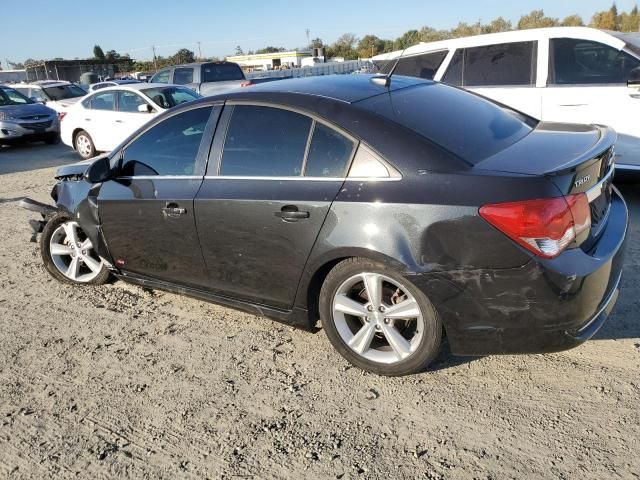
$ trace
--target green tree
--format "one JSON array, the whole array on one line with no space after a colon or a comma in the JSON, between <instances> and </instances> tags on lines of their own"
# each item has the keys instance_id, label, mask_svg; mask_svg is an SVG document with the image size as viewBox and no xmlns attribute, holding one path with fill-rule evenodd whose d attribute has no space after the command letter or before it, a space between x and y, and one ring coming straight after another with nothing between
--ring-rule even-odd
<instances>
[{"instance_id":1,"label":"green tree","mask_svg":"<svg viewBox=\"0 0 640 480\"><path fill-rule=\"evenodd\" d=\"M474 24L468 24L464 22L460 22L456 27L451 30L451 35L453 38L457 38L470 36L477 35L482 33L482 26L479 21Z\"/></svg>"},{"instance_id":2,"label":"green tree","mask_svg":"<svg viewBox=\"0 0 640 480\"><path fill-rule=\"evenodd\" d=\"M381 39L374 35L365 35L358 43L357 48L358 54L360 58L367 58L371 57L380 53L384 50L384 40Z\"/></svg>"},{"instance_id":3,"label":"green tree","mask_svg":"<svg viewBox=\"0 0 640 480\"><path fill-rule=\"evenodd\" d=\"M195 53L188 49L184 48L179 50L169 59L172 64L180 64L191 63L195 62Z\"/></svg>"},{"instance_id":4,"label":"green tree","mask_svg":"<svg viewBox=\"0 0 640 480\"><path fill-rule=\"evenodd\" d=\"M584 23L582 17L576 14L565 17L562 21L561 24L563 26L584 26Z\"/></svg>"},{"instance_id":5,"label":"green tree","mask_svg":"<svg viewBox=\"0 0 640 480\"><path fill-rule=\"evenodd\" d=\"M545 16L543 10L534 10L527 14L522 16L518 22L517 28L522 29L541 28L558 26L559 23L557 19L550 17Z\"/></svg>"},{"instance_id":6,"label":"green tree","mask_svg":"<svg viewBox=\"0 0 640 480\"><path fill-rule=\"evenodd\" d=\"M640 17L637 5L628 13L622 12L624 13L620 14L619 25L620 30L626 32L638 32L640 29Z\"/></svg>"},{"instance_id":7,"label":"green tree","mask_svg":"<svg viewBox=\"0 0 640 480\"><path fill-rule=\"evenodd\" d=\"M242 49L239 45L237 45L235 51L235 55L243 55L244 53Z\"/></svg>"},{"instance_id":8,"label":"green tree","mask_svg":"<svg viewBox=\"0 0 640 480\"><path fill-rule=\"evenodd\" d=\"M614 2L609 10L597 12L593 15L590 26L600 29L605 30L619 30L620 26L620 18L618 14L618 10L616 5Z\"/></svg>"},{"instance_id":9,"label":"green tree","mask_svg":"<svg viewBox=\"0 0 640 480\"><path fill-rule=\"evenodd\" d=\"M395 49L405 49L414 45L419 44L420 40L419 30L409 30L395 40L394 45Z\"/></svg>"},{"instance_id":10,"label":"green tree","mask_svg":"<svg viewBox=\"0 0 640 480\"><path fill-rule=\"evenodd\" d=\"M94 45L93 50L93 52L94 58L99 59L105 59L105 55L102 49L99 45Z\"/></svg>"},{"instance_id":11,"label":"green tree","mask_svg":"<svg viewBox=\"0 0 640 480\"><path fill-rule=\"evenodd\" d=\"M105 60L112 61L121 58L121 56L117 51L113 50L109 50L105 53L104 58Z\"/></svg>"},{"instance_id":12,"label":"green tree","mask_svg":"<svg viewBox=\"0 0 640 480\"><path fill-rule=\"evenodd\" d=\"M495 33L511 31L513 28L511 21L507 20L500 16L493 20L489 24L481 26L482 33Z\"/></svg>"},{"instance_id":13,"label":"green tree","mask_svg":"<svg viewBox=\"0 0 640 480\"><path fill-rule=\"evenodd\" d=\"M437 30L433 28L427 26L423 26L420 30L418 36L420 42L431 42L443 40L450 38L451 36L450 32L445 30Z\"/></svg>"}]
</instances>

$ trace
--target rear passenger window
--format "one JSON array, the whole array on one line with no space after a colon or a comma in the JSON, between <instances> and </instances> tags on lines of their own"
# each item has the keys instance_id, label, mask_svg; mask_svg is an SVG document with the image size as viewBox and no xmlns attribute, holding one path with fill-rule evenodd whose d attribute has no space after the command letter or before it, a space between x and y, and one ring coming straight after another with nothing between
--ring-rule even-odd
<instances>
[{"instance_id":1,"label":"rear passenger window","mask_svg":"<svg viewBox=\"0 0 640 480\"><path fill-rule=\"evenodd\" d=\"M354 148L354 143L348 138L334 130L320 123L316 122L306 164L304 175L310 177L344 177L346 174L346 170Z\"/></svg>"},{"instance_id":2,"label":"rear passenger window","mask_svg":"<svg viewBox=\"0 0 640 480\"><path fill-rule=\"evenodd\" d=\"M433 79L438 69L447 55L448 51L440 51L425 54L405 57L402 57L399 61L394 74L404 75L428 79Z\"/></svg>"},{"instance_id":3,"label":"rear passenger window","mask_svg":"<svg viewBox=\"0 0 640 480\"><path fill-rule=\"evenodd\" d=\"M464 72L464 86L530 85L535 85L536 63L536 48L537 42L519 42L471 48L465 49Z\"/></svg>"},{"instance_id":4,"label":"rear passenger window","mask_svg":"<svg viewBox=\"0 0 640 480\"><path fill-rule=\"evenodd\" d=\"M195 174L195 166L198 152L205 128L211 113L212 107L206 107L189 110L170 117L154 126L144 133L125 148L122 161L121 176L144 176L167 175L171 176L190 175Z\"/></svg>"},{"instance_id":5,"label":"rear passenger window","mask_svg":"<svg viewBox=\"0 0 640 480\"><path fill-rule=\"evenodd\" d=\"M550 43L550 84L622 84L626 83L632 70L640 65L640 61L627 53L597 42L575 39L561 38L563 39L552 39Z\"/></svg>"},{"instance_id":6,"label":"rear passenger window","mask_svg":"<svg viewBox=\"0 0 640 480\"><path fill-rule=\"evenodd\" d=\"M115 110L115 101L116 91L110 91L108 92L101 93L94 95L91 99L90 108L96 110Z\"/></svg>"},{"instance_id":7,"label":"rear passenger window","mask_svg":"<svg viewBox=\"0 0 640 480\"><path fill-rule=\"evenodd\" d=\"M227 176L300 176L312 121L309 117L290 111L271 107L239 105L234 107L228 128L223 151L220 175Z\"/></svg>"},{"instance_id":8,"label":"rear passenger window","mask_svg":"<svg viewBox=\"0 0 640 480\"><path fill-rule=\"evenodd\" d=\"M193 68L176 68L174 72L174 79L173 84L183 85L193 83Z\"/></svg>"}]
</instances>

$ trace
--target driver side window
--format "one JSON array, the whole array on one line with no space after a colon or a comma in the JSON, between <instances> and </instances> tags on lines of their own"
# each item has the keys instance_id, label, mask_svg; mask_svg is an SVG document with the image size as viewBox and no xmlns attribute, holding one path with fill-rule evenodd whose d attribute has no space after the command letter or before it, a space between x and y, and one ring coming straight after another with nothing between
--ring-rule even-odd
<instances>
[{"instance_id":1,"label":"driver side window","mask_svg":"<svg viewBox=\"0 0 640 480\"><path fill-rule=\"evenodd\" d=\"M171 176L194 175L198 152L205 128L213 107L191 109L168 118L145 132L124 149L120 176Z\"/></svg>"},{"instance_id":2,"label":"driver side window","mask_svg":"<svg viewBox=\"0 0 640 480\"><path fill-rule=\"evenodd\" d=\"M550 46L550 84L563 85L625 84L629 78L630 71L640 66L640 60L625 52L600 43L586 40L565 38L551 39Z\"/></svg>"}]
</instances>

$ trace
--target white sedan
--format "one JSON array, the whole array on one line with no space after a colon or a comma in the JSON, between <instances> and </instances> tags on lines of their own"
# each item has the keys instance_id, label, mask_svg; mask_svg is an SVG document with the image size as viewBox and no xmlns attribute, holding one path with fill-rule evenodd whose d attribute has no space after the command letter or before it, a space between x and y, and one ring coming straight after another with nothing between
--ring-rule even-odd
<instances>
[{"instance_id":1,"label":"white sedan","mask_svg":"<svg viewBox=\"0 0 640 480\"><path fill-rule=\"evenodd\" d=\"M61 138L64 143L74 148L83 159L91 158L99 152L111 151L133 133L154 117L166 110L182 103L201 98L199 94L188 88L176 85L139 83L105 88L88 95L80 102L71 107L61 123Z\"/></svg>"}]
</instances>

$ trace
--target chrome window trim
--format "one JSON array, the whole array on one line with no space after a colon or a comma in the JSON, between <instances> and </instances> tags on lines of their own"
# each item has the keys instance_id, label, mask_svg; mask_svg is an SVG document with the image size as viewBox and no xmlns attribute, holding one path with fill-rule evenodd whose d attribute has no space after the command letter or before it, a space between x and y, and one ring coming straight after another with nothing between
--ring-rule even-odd
<instances>
[{"instance_id":1,"label":"chrome window trim","mask_svg":"<svg viewBox=\"0 0 640 480\"><path fill-rule=\"evenodd\" d=\"M150 179L161 180L173 180L178 179L199 180L204 177L200 175L141 175L139 176L119 176L114 179L117 180Z\"/></svg>"},{"instance_id":2,"label":"chrome window trim","mask_svg":"<svg viewBox=\"0 0 640 480\"><path fill-rule=\"evenodd\" d=\"M615 165L612 165L608 173L595 185L588 189L585 193L587 197L589 203L590 203L597 199L601 195L606 183L611 179L614 174L615 170Z\"/></svg>"},{"instance_id":3,"label":"chrome window trim","mask_svg":"<svg viewBox=\"0 0 640 480\"><path fill-rule=\"evenodd\" d=\"M391 181L398 181L402 178L384 177L324 177L284 176L275 177L263 176L205 176L204 180L242 180L271 181L326 181L334 182L338 181L343 182L347 181L364 182ZM150 177L154 179L158 177Z\"/></svg>"}]
</instances>

